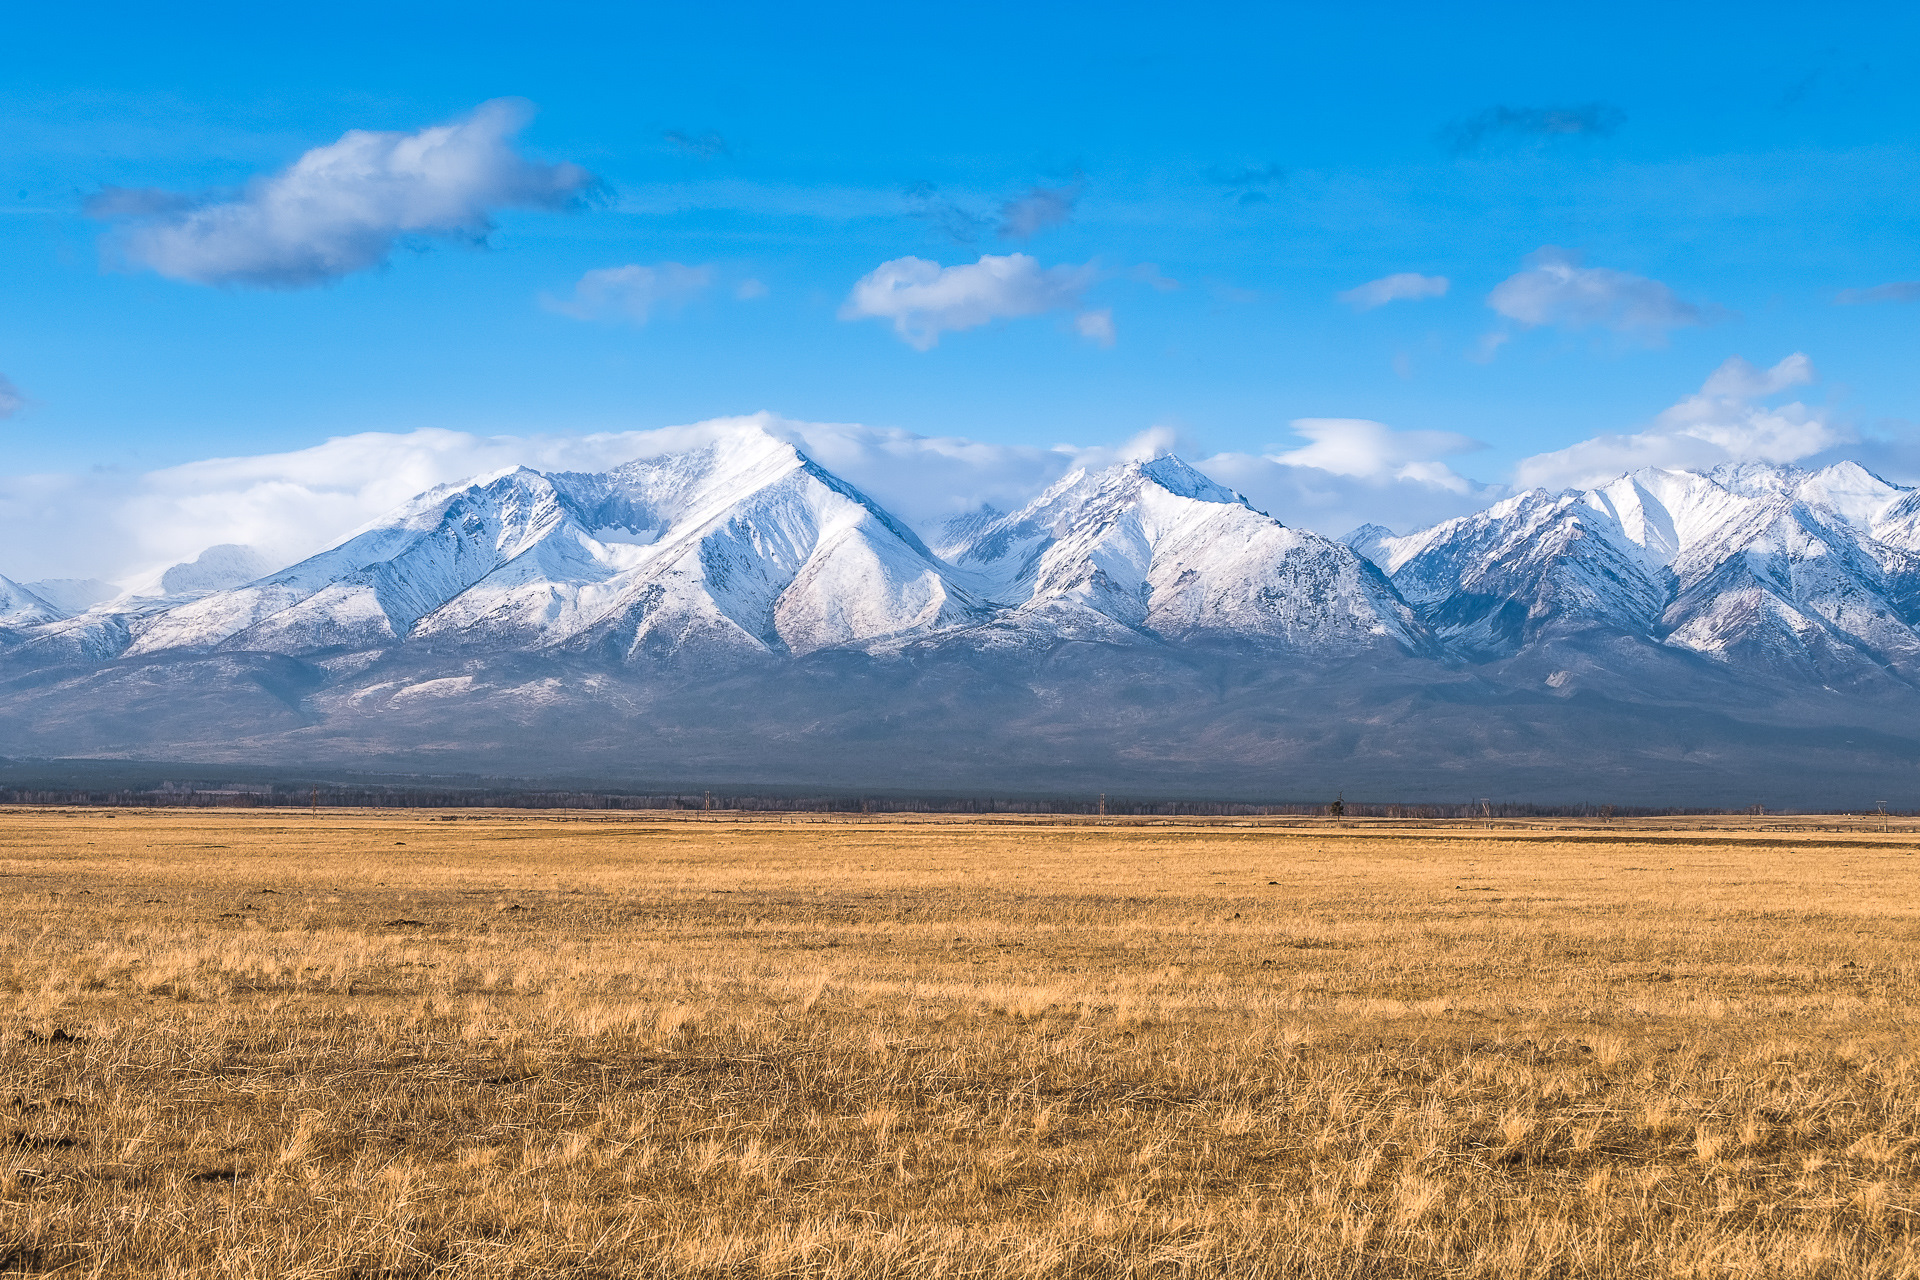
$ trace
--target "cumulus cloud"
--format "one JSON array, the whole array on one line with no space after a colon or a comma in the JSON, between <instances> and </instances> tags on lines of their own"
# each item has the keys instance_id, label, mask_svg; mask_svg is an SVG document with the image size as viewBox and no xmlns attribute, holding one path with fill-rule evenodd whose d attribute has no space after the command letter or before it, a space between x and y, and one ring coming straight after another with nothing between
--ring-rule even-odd
<instances>
[{"instance_id":1,"label":"cumulus cloud","mask_svg":"<svg viewBox=\"0 0 1920 1280\"><path fill-rule=\"evenodd\" d=\"M1117 337L1111 308L1081 312L1074 321L1076 331L1084 338L1104 348L1112 347Z\"/></svg>"},{"instance_id":2,"label":"cumulus cloud","mask_svg":"<svg viewBox=\"0 0 1920 1280\"><path fill-rule=\"evenodd\" d=\"M711 266L690 267L676 262L664 262L651 266L635 265L589 270L576 282L571 298L542 297L542 304L549 310L581 320L611 320L645 324L658 306L674 310L706 290L713 281ZM758 296L766 291L761 285L758 293L740 292L742 298ZM758 281L749 281L740 286L756 285Z\"/></svg>"},{"instance_id":3,"label":"cumulus cloud","mask_svg":"<svg viewBox=\"0 0 1920 1280\"><path fill-rule=\"evenodd\" d=\"M1781 463L1797 461L1853 439L1850 433L1831 423L1826 411L1795 402L1769 405L1764 402L1792 388L1814 382L1818 376L1807 356L1796 353L1764 370L1735 355L1707 378L1701 389L1664 411L1639 433L1604 435L1521 461L1514 474L1522 487L1562 488L1594 485L1643 467L1706 469L1725 462L1759 461Z\"/></svg>"},{"instance_id":4,"label":"cumulus cloud","mask_svg":"<svg viewBox=\"0 0 1920 1280\"><path fill-rule=\"evenodd\" d=\"M1834 302L1839 305L1858 305L1882 302L1907 302L1920 301L1920 280L1890 283L1868 288L1843 290L1835 296Z\"/></svg>"},{"instance_id":5,"label":"cumulus cloud","mask_svg":"<svg viewBox=\"0 0 1920 1280\"><path fill-rule=\"evenodd\" d=\"M1612 269L1582 266L1580 254L1547 245L1525 259L1526 269L1502 281L1488 294L1487 303L1496 313L1527 326L1551 326L1576 330L1596 326L1658 344L1671 329L1701 325L1721 317L1718 310L1684 301L1662 282Z\"/></svg>"},{"instance_id":6,"label":"cumulus cloud","mask_svg":"<svg viewBox=\"0 0 1920 1280\"><path fill-rule=\"evenodd\" d=\"M1095 265L1042 267L1031 255L1015 253L1006 255L982 255L976 263L944 267L933 261L910 256L887 261L857 282L838 313L843 321L871 318L889 320L900 338L922 352L936 346L942 333L981 326L998 319L1022 317L1077 306L1081 295L1099 276Z\"/></svg>"},{"instance_id":7,"label":"cumulus cloud","mask_svg":"<svg viewBox=\"0 0 1920 1280\"><path fill-rule=\"evenodd\" d=\"M1052 188L1036 186L1024 195L1002 205L996 230L1001 238L1026 240L1044 230L1066 223L1070 218L1084 185L1080 179L1069 184Z\"/></svg>"},{"instance_id":8,"label":"cumulus cloud","mask_svg":"<svg viewBox=\"0 0 1920 1280\"><path fill-rule=\"evenodd\" d=\"M1440 141L1456 152L1470 151L1487 142L1499 139L1544 139L1612 136L1626 121L1625 113L1618 107L1602 102L1554 107L1517 107L1497 105L1446 126L1440 132Z\"/></svg>"},{"instance_id":9,"label":"cumulus cloud","mask_svg":"<svg viewBox=\"0 0 1920 1280\"><path fill-rule=\"evenodd\" d=\"M1429 276L1416 273L1396 273L1366 283L1336 295L1338 300L1358 311L1368 311L1398 300L1415 300L1445 296L1450 286L1449 278L1442 276Z\"/></svg>"},{"instance_id":10,"label":"cumulus cloud","mask_svg":"<svg viewBox=\"0 0 1920 1280\"><path fill-rule=\"evenodd\" d=\"M255 180L237 195L194 199L161 192L103 191L89 206L94 216L121 222L108 243L127 262L170 278L202 284L294 289L322 284L382 264L403 237L430 237L482 244L492 228L492 211L512 207L555 210L569 207L598 186L594 176L578 165L537 163L518 154L512 141L531 117L530 104L503 98L483 104L462 120L409 133L352 130L331 144L310 150L282 172Z\"/></svg>"},{"instance_id":11,"label":"cumulus cloud","mask_svg":"<svg viewBox=\"0 0 1920 1280\"><path fill-rule=\"evenodd\" d=\"M4 375L0 375L0 419L6 419L17 413L25 404L24 397L15 385Z\"/></svg>"}]
</instances>

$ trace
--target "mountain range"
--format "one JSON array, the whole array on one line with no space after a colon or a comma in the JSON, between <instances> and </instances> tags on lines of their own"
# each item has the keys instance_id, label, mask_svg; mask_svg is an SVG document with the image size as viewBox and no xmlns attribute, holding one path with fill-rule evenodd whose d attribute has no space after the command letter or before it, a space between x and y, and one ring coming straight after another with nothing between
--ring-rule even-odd
<instances>
[{"instance_id":1,"label":"mountain range","mask_svg":"<svg viewBox=\"0 0 1920 1280\"><path fill-rule=\"evenodd\" d=\"M111 596L99 582L0 583L0 753L582 775L640 781L724 781L956 789L1136 789L1289 799L1329 792L1411 799L1474 796L1694 804L1902 802L1920 767L1920 495L1847 462L1816 471L1766 464L1634 472L1592 489L1523 492L1475 514L1402 535L1370 525L1338 541L1284 525L1172 456L1074 472L1013 513L984 509L919 532L785 441L745 428L690 451L587 474L515 469L428 491L307 561L275 569L246 547L221 547Z\"/></svg>"}]
</instances>

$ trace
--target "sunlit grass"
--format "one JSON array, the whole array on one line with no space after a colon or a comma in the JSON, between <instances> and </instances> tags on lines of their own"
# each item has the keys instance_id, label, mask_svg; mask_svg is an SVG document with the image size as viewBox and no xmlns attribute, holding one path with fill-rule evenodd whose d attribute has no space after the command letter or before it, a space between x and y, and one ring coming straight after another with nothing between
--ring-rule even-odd
<instances>
[{"instance_id":1,"label":"sunlit grass","mask_svg":"<svg viewBox=\"0 0 1920 1280\"><path fill-rule=\"evenodd\" d=\"M1912 1038L1920 890L1912 835L1322 827L564 817L5 811L0 839L0 1269L73 1275L464 1276L1900 1276L1919 1274L1920 1073Z\"/></svg>"}]
</instances>

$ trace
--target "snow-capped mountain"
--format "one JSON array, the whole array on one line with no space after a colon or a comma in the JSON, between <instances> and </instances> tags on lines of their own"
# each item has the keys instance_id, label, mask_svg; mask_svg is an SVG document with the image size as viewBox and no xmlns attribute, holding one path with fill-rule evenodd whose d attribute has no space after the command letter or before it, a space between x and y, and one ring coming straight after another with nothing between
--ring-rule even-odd
<instances>
[{"instance_id":1,"label":"snow-capped mountain","mask_svg":"<svg viewBox=\"0 0 1920 1280\"><path fill-rule=\"evenodd\" d=\"M49 613L41 647L73 659L211 651L317 657L406 646L451 654L495 651L597 653L618 658L697 655L790 656L841 646L953 637L991 623L988 644L1009 636L1147 643L1221 638L1332 653L1384 644L1420 652L1432 647L1427 631L1374 566L1342 544L1282 525L1172 457L1072 474L1017 513L981 522L935 554L906 525L782 441L750 428L688 453L636 461L601 475L516 469L428 492L311 559L238 585L184 597L131 596L73 619ZM220 548L167 576L200 583L245 549Z\"/></svg>"},{"instance_id":2,"label":"snow-capped mountain","mask_svg":"<svg viewBox=\"0 0 1920 1280\"><path fill-rule=\"evenodd\" d=\"M747 430L692 453L633 462L606 474L544 473L521 468L428 492L331 549L278 573L168 610L137 627L129 655L209 649L301 655L372 650L403 643L453 649L604 649L627 657L648 650L784 654L962 623L980 609L907 527L784 442Z\"/></svg>"},{"instance_id":3,"label":"snow-capped mountain","mask_svg":"<svg viewBox=\"0 0 1920 1280\"><path fill-rule=\"evenodd\" d=\"M776 437L747 428L692 450L590 474L509 470L427 492L301 564L253 576L243 548L220 548L84 609L64 606L0 578L0 752L261 761L386 759L434 769L581 770L614 776L1031 787L1140 784L1300 795L1323 785L1398 795L1488 793L1763 800L1789 786L1823 798L1854 784L1893 794L1920 777L1920 495L1848 463L1814 472L1756 464L1707 472L1643 470L1588 490L1522 492L1473 515L1401 536L1371 525L1338 542L1287 526L1170 456L1074 472L1010 515L988 510L947 524L931 545L872 500Z\"/></svg>"},{"instance_id":4,"label":"snow-capped mountain","mask_svg":"<svg viewBox=\"0 0 1920 1280\"><path fill-rule=\"evenodd\" d=\"M65 612L27 588L4 577L0 577L0 627L18 628L54 621L65 616Z\"/></svg>"},{"instance_id":5,"label":"snow-capped mountain","mask_svg":"<svg viewBox=\"0 0 1920 1280\"><path fill-rule=\"evenodd\" d=\"M1424 628L1375 567L1343 544L1280 524L1176 458L1165 457L1093 471L1076 470L1017 513L961 525L939 550L958 568L973 575L981 593L1012 611L1003 621L1075 638L1122 638L1141 633L1176 641L1216 638L1261 641L1320 651L1351 650L1385 642L1420 651L1431 644Z\"/></svg>"},{"instance_id":6,"label":"snow-capped mountain","mask_svg":"<svg viewBox=\"0 0 1920 1280\"><path fill-rule=\"evenodd\" d=\"M1848 462L1815 472L1758 464L1724 467L1707 474L1647 468L1591 490L1523 492L1481 512L1398 538L1370 530L1351 535L1447 644L1470 658L1511 654L1541 637L1599 626L1729 662L1814 675L1857 664L1920 669L1920 549L1917 496Z\"/></svg>"}]
</instances>

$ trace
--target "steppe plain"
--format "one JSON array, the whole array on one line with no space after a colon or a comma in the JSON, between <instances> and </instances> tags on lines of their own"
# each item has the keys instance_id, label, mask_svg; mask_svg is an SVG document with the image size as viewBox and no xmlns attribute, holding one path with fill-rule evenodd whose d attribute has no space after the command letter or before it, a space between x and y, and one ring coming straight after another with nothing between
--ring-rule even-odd
<instances>
[{"instance_id":1,"label":"steppe plain","mask_svg":"<svg viewBox=\"0 0 1920 1280\"><path fill-rule=\"evenodd\" d=\"M0 1270L73 1276L1202 1277L1920 1276L1920 1065L1915 1045L1920 831L1856 818L1528 822L789 817L726 814L36 809L0 809Z\"/></svg>"}]
</instances>

